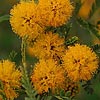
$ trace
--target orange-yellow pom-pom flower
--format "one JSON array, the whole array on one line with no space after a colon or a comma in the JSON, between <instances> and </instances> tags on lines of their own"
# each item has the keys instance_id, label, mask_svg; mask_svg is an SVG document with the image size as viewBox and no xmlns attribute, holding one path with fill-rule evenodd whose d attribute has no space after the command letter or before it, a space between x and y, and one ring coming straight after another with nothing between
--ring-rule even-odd
<instances>
[{"instance_id":1,"label":"orange-yellow pom-pom flower","mask_svg":"<svg viewBox=\"0 0 100 100\"><path fill-rule=\"evenodd\" d=\"M18 95L18 93L16 93L16 89L17 90L20 88L21 84L20 82L21 78L21 72L17 69L15 67L15 63L12 62L8 60L2 60L4 61L0 61L0 82L1 80L0 84L1 82L3 86L3 88L0 88L0 92L1 90L4 95L5 93L5 95L7 99L7 100L11 100L17 97Z\"/></svg>"},{"instance_id":2,"label":"orange-yellow pom-pom flower","mask_svg":"<svg viewBox=\"0 0 100 100\"><path fill-rule=\"evenodd\" d=\"M64 73L64 72L60 66L58 65L57 64L54 60L50 59L46 60L41 59L43 60L40 60L40 62L36 64L33 70L33 73L31 77L33 85L35 89L40 94L47 92L49 92L50 89L52 92L53 93L58 92L55 90L58 90L62 88L64 84L63 84L65 80Z\"/></svg>"},{"instance_id":3,"label":"orange-yellow pom-pom flower","mask_svg":"<svg viewBox=\"0 0 100 100\"><path fill-rule=\"evenodd\" d=\"M55 34L51 32L45 34L43 34L38 37L31 50L31 51L33 54L34 55L38 58L42 58L47 59L51 57L52 58L57 58L55 59L60 58L61 58L61 57L64 53L65 48L64 45L64 39L59 36L59 35L55 33Z\"/></svg>"},{"instance_id":4,"label":"orange-yellow pom-pom flower","mask_svg":"<svg viewBox=\"0 0 100 100\"><path fill-rule=\"evenodd\" d=\"M65 69L68 75L71 80L76 81L84 80L86 81L91 79L93 75L94 72L95 74L97 67L98 69L98 60L96 55L95 52L93 52L90 48L85 45L76 44L75 46L69 46L67 51L66 49L66 54L62 57L63 61L63 66Z\"/></svg>"},{"instance_id":5,"label":"orange-yellow pom-pom flower","mask_svg":"<svg viewBox=\"0 0 100 100\"><path fill-rule=\"evenodd\" d=\"M38 35L44 31L44 28L38 23L37 10L37 6L33 1L31 2L21 2L13 7L13 9L11 9L10 14L11 14L10 19L10 21L13 31L21 37L26 36L28 36L30 38L35 39Z\"/></svg>"},{"instance_id":6,"label":"orange-yellow pom-pom flower","mask_svg":"<svg viewBox=\"0 0 100 100\"><path fill-rule=\"evenodd\" d=\"M43 26L54 26L55 27L60 26L64 24L69 20L72 15L73 8L74 8L71 3L70 0L39 0L38 9L41 9L39 10L38 11L39 15L40 13L40 18L41 20L40 21Z\"/></svg>"}]
</instances>

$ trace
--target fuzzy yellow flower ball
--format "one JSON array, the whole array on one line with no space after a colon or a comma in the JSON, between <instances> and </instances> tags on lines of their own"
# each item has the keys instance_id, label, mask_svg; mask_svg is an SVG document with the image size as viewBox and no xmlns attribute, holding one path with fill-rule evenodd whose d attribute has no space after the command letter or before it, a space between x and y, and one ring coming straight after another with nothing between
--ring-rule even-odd
<instances>
[{"instance_id":1,"label":"fuzzy yellow flower ball","mask_svg":"<svg viewBox=\"0 0 100 100\"><path fill-rule=\"evenodd\" d=\"M48 32L48 33L40 35L37 39L35 43L34 41L34 44L31 50L32 53L30 54L34 53L32 54L34 55L38 58L42 58L47 59L51 57L52 58L56 59L59 58L57 59L61 58L61 57L64 53L65 48L64 43L64 39L59 36L58 34L50 32Z\"/></svg>"},{"instance_id":2,"label":"fuzzy yellow flower ball","mask_svg":"<svg viewBox=\"0 0 100 100\"><path fill-rule=\"evenodd\" d=\"M57 90L61 89L64 84L63 84L65 80L64 73L64 72L60 66L58 65L57 64L54 60L50 59L46 60L41 59L43 60L40 60L40 62L36 64L33 70L33 73L31 77L33 85L35 89L40 94L47 92L49 92L50 89L52 92L53 93L57 92Z\"/></svg>"},{"instance_id":3,"label":"fuzzy yellow flower ball","mask_svg":"<svg viewBox=\"0 0 100 100\"><path fill-rule=\"evenodd\" d=\"M40 21L43 26L54 26L55 27L60 26L64 24L69 20L72 15L73 8L74 8L71 3L70 0L39 0L38 9L41 9L39 10L38 11L39 15L40 13L40 18L41 20Z\"/></svg>"},{"instance_id":4,"label":"fuzzy yellow flower ball","mask_svg":"<svg viewBox=\"0 0 100 100\"><path fill-rule=\"evenodd\" d=\"M17 90L20 88L21 84L20 82L21 78L21 72L17 69L15 69L15 63L12 62L8 60L2 60L4 61L0 61L0 84L4 85L3 86L3 88L0 88L0 92L2 92L7 98L7 100L12 100L18 96L18 93L16 93L16 89Z\"/></svg>"},{"instance_id":5,"label":"fuzzy yellow flower ball","mask_svg":"<svg viewBox=\"0 0 100 100\"><path fill-rule=\"evenodd\" d=\"M69 77L70 78L74 81L86 80L84 81L86 81L91 79L93 75L96 71L96 70L98 67L98 63L97 54L96 56L95 52L92 51L91 48L90 48L85 45L76 44L75 46L69 46L67 51L66 49L66 54L62 57L63 61L63 66L65 69Z\"/></svg>"},{"instance_id":6,"label":"fuzzy yellow flower ball","mask_svg":"<svg viewBox=\"0 0 100 100\"><path fill-rule=\"evenodd\" d=\"M11 9L10 14L10 21L12 28L13 31L21 37L25 36L25 35L29 37L30 38L35 39L38 35L44 31L44 28L38 23L38 19L39 19L37 15L37 5L32 1L30 2L21 2L13 7L13 9Z\"/></svg>"}]
</instances>

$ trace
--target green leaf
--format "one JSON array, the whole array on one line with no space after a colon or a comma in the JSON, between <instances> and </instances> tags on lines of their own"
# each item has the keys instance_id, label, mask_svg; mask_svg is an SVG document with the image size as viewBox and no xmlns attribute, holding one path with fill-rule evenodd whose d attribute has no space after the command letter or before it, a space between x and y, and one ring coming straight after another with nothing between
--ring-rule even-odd
<instances>
[{"instance_id":1,"label":"green leaf","mask_svg":"<svg viewBox=\"0 0 100 100\"><path fill-rule=\"evenodd\" d=\"M35 100L37 99L25 97L25 100Z\"/></svg>"},{"instance_id":2,"label":"green leaf","mask_svg":"<svg viewBox=\"0 0 100 100\"><path fill-rule=\"evenodd\" d=\"M72 27L72 23L67 23L63 25L58 27L54 27L50 26L51 27L46 27L46 30L44 31L48 31L46 32L51 31L54 33L58 33L61 37L67 38Z\"/></svg>"},{"instance_id":3,"label":"green leaf","mask_svg":"<svg viewBox=\"0 0 100 100\"><path fill-rule=\"evenodd\" d=\"M92 48L95 52L100 53L100 44L96 44L92 46Z\"/></svg>"},{"instance_id":4,"label":"green leaf","mask_svg":"<svg viewBox=\"0 0 100 100\"><path fill-rule=\"evenodd\" d=\"M2 89L4 89L3 83L0 79L0 89L4 90Z\"/></svg>"},{"instance_id":5,"label":"green leaf","mask_svg":"<svg viewBox=\"0 0 100 100\"><path fill-rule=\"evenodd\" d=\"M81 0L74 0L75 2L75 8L74 12L75 16L78 14L79 10L82 5L81 2Z\"/></svg>"},{"instance_id":6,"label":"green leaf","mask_svg":"<svg viewBox=\"0 0 100 100\"><path fill-rule=\"evenodd\" d=\"M17 54L17 52L13 51L11 53L10 51L9 58L11 61L15 61L14 60Z\"/></svg>"},{"instance_id":7,"label":"green leaf","mask_svg":"<svg viewBox=\"0 0 100 100\"><path fill-rule=\"evenodd\" d=\"M87 81L86 83L82 85L82 86L87 93L92 95L94 91L93 87L90 85L92 85L91 81Z\"/></svg>"},{"instance_id":8,"label":"green leaf","mask_svg":"<svg viewBox=\"0 0 100 100\"><path fill-rule=\"evenodd\" d=\"M40 100L41 96L40 98L40 95L38 95L36 100Z\"/></svg>"},{"instance_id":9,"label":"green leaf","mask_svg":"<svg viewBox=\"0 0 100 100\"><path fill-rule=\"evenodd\" d=\"M10 16L11 15L5 15L0 17L0 22L2 22L6 20L9 20Z\"/></svg>"},{"instance_id":10,"label":"green leaf","mask_svg":"<svg viewBox=\"0 0 100 100\"><path fill-rule=\"evenodd\" d=\"M95 0L96 7L97 9L100 8L100 0Z\"/></svg>"},{"instance_id":11,"label":"green leaf","mask_svg":"<svg viewBox=\"0 0 100 100\"><path fill-rule=\"evenodd\" d=\"M52 96L47 96L47 100L51 100L52 98Z\"/></svg>"},{"instance_id":12,"label":"green leaf","mask_svg":"<svg viewBox=\"0 0 100 100\"><path fill-rule=\"evenodd\" d=\"M78 21L78 22L81 26L82 27L88 31L88 32L94 34L100 41L100 34L96 27L97 26L95 26L87 21L80 18L76 20Z\"/></svg>"},{"instance_id":13,"label":"green leaf","mask_svg":"<svg viewBox=\"0 0 100 100\"><path fill-rule=\"evenodd\" d=\"M61 97L65 95L65 93L63 89L62 91L61 89L60 94Z\"/></svg>"},{"instance_id":14,"label":"green leaf","mask_svg":"<svg viewBox=\"0 0 100 100\"><path fill-rule=\"evenodd\" d=\"M71 98L67 97L63 97L63 100L73 100Z\"/></svg>"},{"instance_id":15,"label":"green leaf","mask_svg":"<svg viewBox=\"0 0 100 100\"><path fill-rule=\"evenodd\" d=\"M25 97L25 100L30 100L30 98Z\"/></svg>"},{"instance_id":16,"label":"green leaf","mask_svg":"<svg viewBox=\"0 0 100 100\"><path fill-rule=\"evenodd\" d=\"M72 38L67 40L66 42L65 40L65 45L67 46L75 44L78 40L78 37L75 36L73 37Z\"/></svg>"},{"instance_id":17,"label":"green leaf","mask_svg":"<svg viewBox=\"0 0 100 100\"><path fill-rule=\"evenodd\" d=\"M89 18L93 16L93 15L97 9L97 7L96 3L93 3L90 13Z\"/></svg>"},{"instance_id":18,"label":"green leaf","mask_svg":"<svg viewBox=\"0 0 100 100\"><path fill-rule=\"evenodd\" d=\"M59 96L54 96L59 100L63 100L64 99Z\"/></svg>"},{"instance_id":19,"label":"green leaf","mask_svg":"<svg viewBox=\"0 0 100 100\"><path fill-rule=\"evenodd\" d=\"M67 91L65 94L66 97L70 97L71 95L71 91Z\"/></svg>"}]
</instances>

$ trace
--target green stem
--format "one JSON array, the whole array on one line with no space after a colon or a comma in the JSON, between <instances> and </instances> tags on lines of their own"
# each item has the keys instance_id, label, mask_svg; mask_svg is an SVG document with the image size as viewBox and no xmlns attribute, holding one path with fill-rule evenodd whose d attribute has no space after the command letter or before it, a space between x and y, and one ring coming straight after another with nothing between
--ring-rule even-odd
<instances>
[{"instance_id":1,"label":"green stem","mask_svg":"<svg viewBox=\"0 0 100 100\"><path fill-rule=\"evenodd\" d=\"M26 39L24 36L22 39L21 49L22 59L22 64L23 66L21 68L23 74L22 77L22 85L25 90L25 91L27 95L30 100L34 100L32 99L35 98L33 92L34 92L32 86L32 84L31 84L29 76L27 71L26 58Z\"/></svg>"},{"instance_id":2,"label":"green stem","mask_svg":"<svg viewBox=\"0 0 100 100\"><path fill-rule=\"evenodd\" d=\"M0 16L0 22L2 22L8 20L9 20L10 16L11 15L2 15L4 16Z\"/></svg>"},{"instance_id":3,"label":"green stem","mask_svg":"<svg viewBox=\"0 0 100 100\"><path fill-rule=\"evenodd\" d=\"M22 61L23 66L26 71L26 49L25 51L26 47L26 40L24 36L22 39L21 49Z\"/></svg>"}]
</instances>

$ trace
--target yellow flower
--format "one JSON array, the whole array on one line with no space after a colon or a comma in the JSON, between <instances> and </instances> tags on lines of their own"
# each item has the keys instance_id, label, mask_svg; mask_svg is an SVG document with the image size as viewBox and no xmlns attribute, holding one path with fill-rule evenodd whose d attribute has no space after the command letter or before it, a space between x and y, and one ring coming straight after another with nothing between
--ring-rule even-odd
<instances>
[{"instance_id":1,"label":"yellow flower","mask_svg":"<svg viewBox=\"0 0 100 100\"><path fill-rule=\"evenodd\" d=\"M13 9L11 9L10 14L11 14L10 18L10 22L12 27L12 30L21 37L26 36L24 35L29 36L29 38L35 39L38 35L44 31L44 29L38 22L37 9L36 5L37 6L33 1L31 2L21 2L13 7Z\"/></svg>"},{"instance_id":2,"label":"yellow flower","mask_svg":"<svg viewBox=\"0 0 100 100\"><path fill-rule=\"evenodd\" d=\"M19 70L15 69L15 64L12 62L8 60L2 60L4 61L0 61L0 81L2 82L3 86L3 91L0 87L0 91L1 91L6 95L7 99L7 100L16 98L18 95L16 92L16 89L19 89L21 84L20 85L21 76L21 72Z\"/></svg>"},{"instance_id":3,"label":"yellow flower","mask_svg":"<svg viewBox=\"0 0 100 100\"><path fill-rule=\"evenodd\" d=\"M55 27L60 26L64 24L69 20L72 15L73 8L74 8L71 4L70 0L39 0L38 9L41 9L39 10L38 10L38 14L39 12L41 19L40 17L41 20L40 21L43 26L54 26Z\"/></svg>"},{"instance_id":4,"label":"yellow flower","mask_svg":"<svg viewBox=\"0 0 100 100\"><path fill-rule=\"evenodd\" d=\"M35 91L36 89L38 93L41 94L49 91L49 88L52 92L53 93L57 92L57 90L61 89L64 84L63 84L65 80L64 73L64 72L60 66L58 65L57 64L54 60L50 59L46 60L42 59L41 61L40 59L40 62L36 64L33 70L33 73L31 77L33 85L35 89Z\"/></svg>"},{"instance_id":5,"label":"yellow flower","mask_svg":"<svg viewBox=\"0 0 100 100\"><path fill-rule=\"evenodd\" d=\"M67 51L66 49L66 54L62 57L63 61L63 66L65 69L67 73L69 78L70 78L74 81L84 80L86 81L91 79L93 75L94 72L95 74L97 67L98 69L98 60L96 55L90 48L85 45L76 44L75 46L69 46Z\"/></svg>"},{"instance_id":6,"label":"yellow flower","mask_svg":"<svg viewBox=\"0 0 100 100\"><path fill-rule=\"evenodd\" d=\"M78 16L81 16L79 17L87 19L88 18L91 11L92 7L95 2L95 0L81 0L82 5L79 11Z\"/></svg>"},{"instance_id":7,"label":"yellow flower","mask_svg":"<svg viewBox=\"0 0 100 100\"><path fill-rule=\"evenodd\" d=\"M65 48L64 45L64 39L59 36L59 35L55 33L55 34L51 32L44 34L42 34L42 35L38 37L31 50L33 52L33 56L34 55L39 58L46 58L44 59L50 58L50 57L55 59L60 58L61 58L61 57L64 53Z\"/></svg>"}]
</instances>

